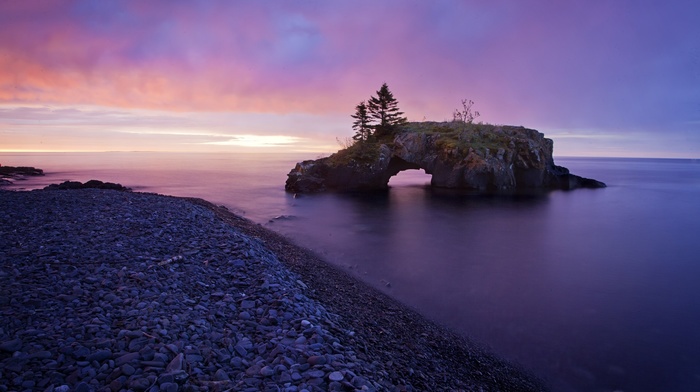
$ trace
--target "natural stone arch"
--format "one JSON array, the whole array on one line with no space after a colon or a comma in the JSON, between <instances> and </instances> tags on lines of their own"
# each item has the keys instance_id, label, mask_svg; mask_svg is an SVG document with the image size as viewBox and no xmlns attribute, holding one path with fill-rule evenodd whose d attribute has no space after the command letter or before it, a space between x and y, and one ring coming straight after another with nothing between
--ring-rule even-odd
<instances>
[{"instance_id":1,"label":"natural stone arch","mask_svg":"<svg viewBox=\"0 0 700 392\"><path fill-rule=\"evenodd\" d=\"M489 126L482 130L468 130L454 129L460 124L446 123L412 123L397 131L392 142L375 145L376 158L359 160L349 159L340 164L329 157L301 162L289 173L285 187L287 191L304 193L331 190L361 190L386 189L391 177L404 170L421 169L431 176L431 186L491 192L508 191L518 189L572 189L581 187L594 188L605 187L604 183L570 174L568 169L555 165L552 156L553 142L538 131L521 127L501 127ZM445 131L445 134L433 131L436 127ZM428 128L430 132L415 130Z\"/></svg>"},{"instance_id":2,"label":"natural stone arch","mask_svg":"<svg viewBox=\"0 0 700 392\"><path fill-rule=\"evenodd\" d=\"M397 156L392 156L387 167L387 174L389 174L389 178L394 176L403 171L410 170L425 170L425 168L420 165L415 163L409 162Z\"/></svg>"}]
</instances>

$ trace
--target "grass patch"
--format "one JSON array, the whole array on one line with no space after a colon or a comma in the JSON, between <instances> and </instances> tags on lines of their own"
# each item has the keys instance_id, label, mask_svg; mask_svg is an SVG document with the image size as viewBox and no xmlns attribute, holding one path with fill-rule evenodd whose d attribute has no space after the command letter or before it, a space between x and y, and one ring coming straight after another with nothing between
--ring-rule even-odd
<instances>
[{"instance_id":1,"label":"grass patch","mask_svg":"<svg viewBox=\"0 0 700 392\"><path fill-rule=\"evenodd\" d=\"M432 137L435 144L446 156L466 156L472 148L478 156L486 157L488 148L489 154L494 154L500 149L508 150L512 148L511 144L514 139L529 138L526 129L522 127L477 123L467 123L459 121L446 121L444 122L414 122L396 126L392 131L377 137L373 137L370 141L356 142L328 157L327 163L331 166L346 166L353 163L364 164L375 162L379 158L380 145L385 144L392 146L395 136L404 133L420 133Z\"/></svg>"},{"instance_id":2,"label":"grass patch","mask_svg":"<svg viewBox=\"0 0 700 392\"><path fill-rule=\"evenodd\" d=\"M363 142L358 142L335 153L328 157L327 162L330 166L346 166L354 162L360 164L372 163L379 158L380 147L381 143L378 141L367 141Z\"/></svg>"},{"instance_id":3,"label":"grass patch","mask_svg":"<svg viewBox=\"0 0 700 392\"><path fill-rule=\"evenodd\" d=\"M459 155L466 155L470 148L474 150L481 156L487 148L491 151L496 151L501 148L508 149L511 141L514 136L514 131L519 127L493 125L480 123L478 124L455 121L448 122L424 122L410 123L401 127L401 132L411 132L422 133L436 136L435 144L447 153L456 153Z\"/></svg>"}]
</instances>

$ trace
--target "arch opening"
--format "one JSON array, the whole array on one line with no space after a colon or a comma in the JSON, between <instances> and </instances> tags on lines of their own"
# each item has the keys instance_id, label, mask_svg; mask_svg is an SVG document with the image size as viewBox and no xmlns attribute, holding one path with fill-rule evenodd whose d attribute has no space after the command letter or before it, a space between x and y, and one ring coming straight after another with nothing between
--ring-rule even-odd
<instances>
[{"instance_id":1,"label":"arch opening","mask_svg":"<svg viewBox=\"0 0 700 392\"><path fill-rule=\"evenodd\" d=\"M421 168L417 168L415 169L405 169L400 171L396 174L391 177L388 184L390 187L405 186L430 186L432 177L432 175L428 174Z\"/></svg>"}]
</instances>

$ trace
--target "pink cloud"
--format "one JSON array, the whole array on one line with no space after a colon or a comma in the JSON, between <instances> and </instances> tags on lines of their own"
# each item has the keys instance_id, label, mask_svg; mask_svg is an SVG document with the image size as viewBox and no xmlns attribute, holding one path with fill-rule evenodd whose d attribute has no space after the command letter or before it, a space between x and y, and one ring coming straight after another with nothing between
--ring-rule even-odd
<instances>
[{"instance_id":1,"label":"pink cloud","mask_svg":"<svg viewBox=\"0 0 700 392\"><path fill-rule=\"evenodd\" d=\"M685 86L698 81L677 56L693 50L691 37L699 31L691 19L693 6L661 7L623 2L589 2L585 3L449 1L262 2L214 1L191 2L149 1L99 2L84 1L0 2L0 103L80 104L179 111L207 111L349 113L359 100L365 99L387 81L411 119L447 120L462 98L474 99L487 121L534 125L609 126L632 120L619 114L624 111L649 119L649 106L657 105L680 116L691 116L677 111L700 98ZM674 102L679 89L686 101Z\"/></svg>"}]
</instances>

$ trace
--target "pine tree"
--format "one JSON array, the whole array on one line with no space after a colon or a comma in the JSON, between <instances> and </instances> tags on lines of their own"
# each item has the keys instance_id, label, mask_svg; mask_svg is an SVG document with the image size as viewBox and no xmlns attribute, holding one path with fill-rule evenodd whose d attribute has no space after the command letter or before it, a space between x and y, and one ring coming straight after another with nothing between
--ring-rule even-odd
<instances>
[{"instance_id":1,"label":"pine tree","mask_svg":"<svg viewBox=\"0 0 700 392\"><path fill-rule=\"evenodd\" d=\"M378 123L375 126L375 134L378 136L388 134L395 125L399 125L408 122L406 118L401 116L405 113L398 110L398 102L388 88L387 84L385 82L378 91L376 97L372 96L368 102L367 106L370 114Z\"/></svg>"},{"instance_id":2,"label":"pine tree","mask_svg":"<svg viewBox=\"0 0 700 392\"><path fill-rule=\"evenodd\" d=\"M353 137L354 140L360 141L365 141L369 140L372 135L372 128L370 124L371 120L368 113L366 103L363 101L356 106L356 113L350 116L355 119L352 128L357 132Z\"/></svg>"}]
</instances>

